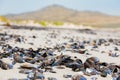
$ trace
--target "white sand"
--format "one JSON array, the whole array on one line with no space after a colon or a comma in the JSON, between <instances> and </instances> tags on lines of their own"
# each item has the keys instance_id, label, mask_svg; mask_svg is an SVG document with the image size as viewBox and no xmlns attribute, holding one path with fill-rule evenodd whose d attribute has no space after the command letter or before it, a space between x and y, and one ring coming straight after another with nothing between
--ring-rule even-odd
<instances>
[{"instance_id":1,"label":"white sand","mask_svg":"<svg viewBox=\"0 0 120 80\"><path fill-rule=\"evenodd\" d=\"M85 40L89 40L102 38L106 39L111 38L116 39L120 39L120 34L119 36L120 32L118 31L119 32L110 31L112 32L106 31L103 32L101 31L96 32L99 34L95 35L83 33L80 33L76 31L72 30L68 31L70 30L55 30L55 31L56 35L57 33L57 37L56 39L52 38L51 40L48 36L50 36L49 33L52 33L54 30L47 30L49 31L41 30L36 30L38 31L34 30L30 31L31 30L20 30L6 29L2 29L0 32L7 32L9 34L18 34L24 36L27 40L27 42L25 43L16 43L12 40L7 42L9 44L15 47L16 46L24 48L28 48L32 47L33 49L37 49L39 47L44 47L48 46L53 47L54 45L62 43L67 42L70 40L68 39L63 39L63 37L68 36L66 37L71 38L75 37L78 38L79 41ZM68 52L64 52L62 53L67 54L74 57L75 56L76 56L82 60L83 62L89 57L94 56L99 58L101 60L99 61L113 63L120 65L120 56L118 57L109 57L107 53L108 51L113 49L116 45L111 44L109 47L101 46L98 50L100 51L90 51L90 54L93 54L87 56L83 54L74 53L67 51ZM6 80L10 78L18 78L16 79L26 78L26 76L25 74L21 74L20 75L19 70L18 68L20 64L15 64L14 68L9 70L4 70L0 69L0 80ZM58 73L50 73L48 72L44 73L44 74L46 78L49 77L54 77L58 79L59 80L70 80L66 78L63 78L63 74L79 74L79 72L73 72L70 68L66 68L64 69L56 69L54 70ZM103 78L99 76L95 75L98 77L98 80L111 80L111 75L107 76L107 78ZM88 76L84 76L89 80L90 80L91 76L90 77ZM103 50L104 51L106 51L106 53L101 53L99 52ZM32 36L35 35L36 37L36 39L33 39ZM86 46L88 50L89 50L91 46ZM34 43L34 45L31 45L27 43ZM120 46L116 46L119 48L120 50ZM120 54L120 51L117 52ZM50 42L47 41L50 40ZM47 44L45 43L48 42ZM57 54L56 52L55 54Z\"/></svg>"}]
</instances>

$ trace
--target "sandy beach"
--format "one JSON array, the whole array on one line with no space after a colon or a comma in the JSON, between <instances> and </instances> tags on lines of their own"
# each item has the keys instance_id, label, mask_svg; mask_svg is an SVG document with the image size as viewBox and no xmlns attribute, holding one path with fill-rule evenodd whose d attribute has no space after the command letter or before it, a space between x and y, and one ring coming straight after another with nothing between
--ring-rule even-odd
<instances>
[{"instance_id":1,"label":"sandy beach","mask_svg":"<svg viewBox=\"0 0 120 80\"><path fill-rule=\"evenodd\" d=\"M112 43L109 43L109 46L105 46L105 44L103 44L97 48L92 50L91 50L93 46L91 45L93 44L88 45L88 44L85 45L85 49L87 49L90 55L82 54L78 54L80 53L70 51L69 45L73 43L70 42L71 39L74 39L74 42L81 42L86 40L87 41L91 41L101 39L109 40L110 39L116 39L120 41L120 32L118 31L100 30L90 30L90 31L75 29L77 30L67 29L45 29L37 30L21 29L1 28L0 30L0 34L8 33L6 34L9 35L19 35L23 37L24 38L22 42L16 42L14 38L10 39L8 38L8 40L4 41L5 44L8 44L13 47L17 47L27 49L32 48L35 50L39 48L43 48L50 47L52 48L58 44L59 45L63 44L64 43L68 43L68 47L66 47L66 50L58 52L59 51L54 51L53 54L58 55L62 54L61 53L65 55L69 55L73 58L76 56L84 62L85 62L86 59L92 57L97 57L99 58L101 62L113 63L117 65L120 65L120 56L116 57L109 56L108 53L110 50L114 53L117 53L117 55L120 55L120 49L120 45L116 45ZM64 78L63 76L64 74L68 74L72 75L79 74L83 75L88 79L86 80L93 80L90 78L94 77L97 77L98 79L96 80L112 80L111 74L106 77L102 77L99 75L87 76L82 73L81 71L75 72L70 69L72 68L68 68L64 66L62 66L66 68L64 69L57 69L55 65L53 68L56 72L57 73L44 72L43 75L45 76L45 80L49 80L46 78L51 77L53 77L57 79L58 80L72 80L69 78ZM27 78L27 74L23 74L19 73L19 67L24 63L16 63L13 67L13 69L6 70L0 69L0 80L7 80L13 78L17 78L17 80L20 79ZM119 50L117 51L114 50L114 49L116 46ZM6 60L8 60L8 63L12 60L5 59L5 60L3 61L7 62ZM5 36L6 38L10 36L6 36ZM2 49L0 48L1 49L0 52L2 52ZM108 44L107 42L106 44Z\"/></svg>"}]
</instances>

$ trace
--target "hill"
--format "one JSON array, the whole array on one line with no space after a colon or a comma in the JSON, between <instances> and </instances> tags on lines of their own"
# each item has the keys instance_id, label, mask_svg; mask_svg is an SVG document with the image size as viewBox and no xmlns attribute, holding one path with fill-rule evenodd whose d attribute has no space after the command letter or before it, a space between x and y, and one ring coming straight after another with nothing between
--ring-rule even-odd
<instances>
[{"instance_id":1,"label":"hill","mask_svg":"<svg viewBox=\"0 0 120 80\"><path fill-rule=\"evenodd\" d=\"M31 12L24 13L16 15L6 15L7 18L11 20L29 20L42 21L40 20L45 21L51 21L49 22L54 21L67 22L71 22L77 24L81 24L94 26L97 27L95 26L100 27L120 27L120 16L114 16L108 15L98 12L82 11L78 11L70 9L60 6L56 5L51 5L53 6L49 6L40 10L35 11Z\"/></svg>"}]
</instances>

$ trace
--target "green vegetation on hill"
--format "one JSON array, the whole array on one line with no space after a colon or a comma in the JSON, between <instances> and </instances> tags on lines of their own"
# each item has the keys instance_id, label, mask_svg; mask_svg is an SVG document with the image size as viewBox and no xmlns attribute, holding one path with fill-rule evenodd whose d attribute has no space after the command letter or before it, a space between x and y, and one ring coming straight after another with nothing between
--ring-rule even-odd
<instances>
[{"instance_id":1,"label":"green vegetation on hill","mask_svg":"<svg viewBox=\"0 0 120 80\"><path fill-rule=\"evenodd\" d=\"M4 22L5 24L3 25L7 26L10 26L10 24L8 20L8 19L3 16L0 16L0 22Z\"/></svg>"},{"instance_id":2,"label":"green vegetation on hill","mask_svg":"<svg viewBox=\"0 0 120 80\"><path fill-rule=\"evenodd\" d=\"M46 27L47 26L47 22L45 21L38 21L40 22L36 22L39 23L41 26Z\"/></svg>"},{"instance_id":3,"label":"green vegetation on hill","mask_svg":"<svg viewBox=\"0 0 120 80\"><path fill-rule=\"evenodd\" d=\"M8 22L8 21L5 17L1 16L0 17L0 21L4 22Z\"/></svg>"},{"instance_id":4,"label":"green vegetation on hill","mask_svg":"<svg viewBox=\"0 0 120 80\"><path fill-rule=\"evenodd\" d=\"M65 23L61 22L56 21L56 22L51 23L56 26L60 26L65 25L63 24Z\"/></svg>"}]
</instances>

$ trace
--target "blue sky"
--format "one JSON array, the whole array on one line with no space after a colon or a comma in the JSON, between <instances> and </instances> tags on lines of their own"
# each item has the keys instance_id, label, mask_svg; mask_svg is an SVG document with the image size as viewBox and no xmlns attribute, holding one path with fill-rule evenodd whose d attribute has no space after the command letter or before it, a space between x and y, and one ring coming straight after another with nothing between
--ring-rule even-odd
<instances>
[{"instance_id":1,"label":"blue sky","mask_svg":"<svg viewBox=\"0 0 120 80\"><path fill-rule=\"evenodd\" d=\"M12 14L16 14L26 12L38 10L50 5L56 4L67 7L68 8L74 9L82 11L97 11L108 14L113 15L119 15L120 17L120 0L0 0L0 15Z\"/></svg>"}]
</instances>

